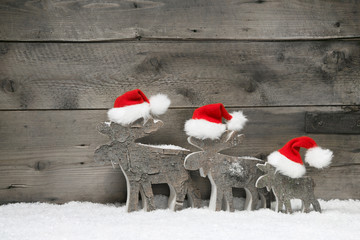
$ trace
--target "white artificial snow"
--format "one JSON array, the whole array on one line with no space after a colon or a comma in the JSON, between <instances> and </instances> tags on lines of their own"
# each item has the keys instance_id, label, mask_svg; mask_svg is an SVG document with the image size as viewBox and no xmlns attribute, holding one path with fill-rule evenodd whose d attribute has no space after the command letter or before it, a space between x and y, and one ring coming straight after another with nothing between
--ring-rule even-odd
<instances>
[{"instance_id":1,"label":"white artificial snow","mask_svg":"<svg viewBox=\"0 0 360 240\"><path fill-rule=\"evenodd\" d=\"M320 201L323 213L312 212L307 214L299 212L292 214L277 213L269 209L262 209L255 211L216 212L210 211L207 207L200 209L194 209L188 208L178 212L173 212L167 209L150 212L141 211L129 213L125 212L125 206L97 204L85 202L72 202L62 205L57 205L41 203L19 203L0 206L0 240L33 240L37 239L56 240L64 239L85 240L129 240L154 239L158 240L187 239L227 240L250 239L302 240L306 239L325 240L358 240L360 235L360 200L332 201ZM167 205L167 197L162 196L156 198L156 206L163 207ZM297 209L301 208L299 204L295 204Z\"/></svg>"},{"instance_id":2,"label":"white artificial snow","mask_svg":"<svg viewBox=\"0 0 360 240\"><path fill-rule=\"evenodd\" d=\"M247 160L254 160L258 161L261 160L261 159L249 156L241 156L241 158L243 158Z\"/></svg>"},{"instance_id":3,"label":"white artificial snow","mask_svg":"<svg viewBox=\"0 0 360 240\"><path fill-rule=\"evenodd\" d=\"M190 151L190 150L183 148L179 146L168 144L157 145L153 145L147 144L137 143L138 145L150 147L164 149L179 150L186 151Z\"/></svg>"}]
</instances>

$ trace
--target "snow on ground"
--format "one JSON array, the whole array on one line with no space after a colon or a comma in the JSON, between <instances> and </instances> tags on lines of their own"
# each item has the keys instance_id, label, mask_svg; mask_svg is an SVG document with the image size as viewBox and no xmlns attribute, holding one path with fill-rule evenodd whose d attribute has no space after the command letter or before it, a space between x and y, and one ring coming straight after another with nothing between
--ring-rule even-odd
<instances>
[{"instance_id":1,"label":"snow on ground","mask_svg":"<svg viewBox=\"0 0 360 240\"><path fill-rule=\"evenodd\" d=\"M83 202L72 202L61 205L57 205L41 203L19 203L0 206L0 240L13 240L42 239L46 240L59 239L91 240L93 239L110 240L154 239L158 240L185 239L204 239L208 240L249 239L253 240L260 239L294 240L299 239L304 240L336 240L356 240L360 239L360 200L332 201L320 201L324 213L312 212L308 214L297 212L291 215L276 213L268 208L255 211L213 212L206 208L198 209L188 208L182 211L174 212L167 210L157 210L149 213L142 211L127 213L123 205L108 205ZM167 199L165 196L159 196L156 202L158 207L165 207ZM239 200L235 203L241 207L243 200ZM297 202L296 208L300 207Z\"/></svg>"}]
</instances>

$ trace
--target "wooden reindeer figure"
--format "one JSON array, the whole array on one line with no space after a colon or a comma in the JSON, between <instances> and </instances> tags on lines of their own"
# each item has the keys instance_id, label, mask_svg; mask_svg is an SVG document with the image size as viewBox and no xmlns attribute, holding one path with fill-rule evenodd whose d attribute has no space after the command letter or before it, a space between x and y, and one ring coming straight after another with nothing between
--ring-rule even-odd
<instances>
[{"instance_id":1,"label":"wooden reindeer figure","mask_svg":"<svg viewBox=\"0 0 360 240\"><path fill-rule=\"evenodd\" d=\"M138 203L139 193L141 194L144 210L149 211L155 209L153 197L152 184L157 184L164 183L168 184L170 189L169 208L175 210L182 209L183 203L187 194L191 207L196 207L200 206L200 192L193 184L188 171L183 167L183 160L190 151L179 148L167 149L137 143L136 140L156 131L163 125L162 121L153 119L150 113L158 115L164 113L170 104L170 100L164 95L157 95L148 100L145 95L141 90L137 89L126 93L116 99L114 107L108 111L108 117L113 122L106 122L99 125L98 128L99 132L110 137L111 142L101 146L96 149L94 157L97 162L108 162L119 165L126 179L127 185L127 196L126 207L129 212L134 211L138 209Z\"/></svg>"},{"instance_id":2,"label":"wooden reindeer figure","mask_svg":"<svg viewBox=\"0 0 360 240\"><path fill-rule=\"evenodd\" d=\"M194 185L187 170L183 167L183 160L190 151L183 149L163 149L145 145L135 142L136 139L141 138L160 128L164 124L159 120L149 119L143 124L144 119L139 119L128 127L124 127L116 123L103 123L98 126L100 132L109 136L112 143L100 146L95 152L95 160L99 162L107 161L119 165L127 181L127 208L129 212L137 210L139 193L140 192L143 202L143 207L148 211L154 210L153 194L151 184L167 183L170 189L169 208L175 210L182 209L183 204L186 194L192 207L200 207L200 195L199 191Z\"/></svg>"},{"instance_id":3,"label":"wooden reindeer figure","mask_svg":"<svg viewBox=\"0 0 360 240\"><path fill-rule=\"evenodd\" d=\"M261 188L266 187L268 191L272 190L275 196L276 200L276 207L275 211L278 212L282 210L284 205L286 213L293 213L290 200L293 199L300 199L302 202L302 212L310 212L310 205L312 204L316 212L321 212L321 208L319 203L314 194L314 190L315 184L312 178L310 177L293 178L283 175L276 171L275 167L268 163L263 164L257 164L258 168L266 174L262 176L256 181L256 187Z\"/></svg>"},{"instance_id":4,"label":"wooden reindeer figure","mask_svg":"<svg viewBox=\"0 0 360 240\"><path fill-rule=\"evenodd\" d=\"M223 199L225 202L226 211L234 211L232 188L244 188L246 192L245 210L255 210L259 197L258 189L254 186L256 181L261 175L261 171L256 168L256 164L264 162L262 160L250 157L237 157L220 154L220 151L236 146L243 140L244 136L235 131L226 130L219 139L212 140L210 139L201 140L194 137L188 137L188 142L202 151L192 153L186 156L184 164L185 168L189 170L199 170L202 177L208 177L211 183L211 194L209 208L213 210L219 211L222 209ZM265 197L260 194L262 202L262 207L266 206Z\"/></svg>"},{"instance_id":5,"label":"wooden reindeer figure","mask_svg":"<svg viewBox=\"0 0 360 240\"><path fill-rule=\"evenodd\" d=\"M246 192L246 196L245 209L252 210L256 207L259 197L259 193L255 185L257 179L262 173L256 168L256 164L263 162L259 159L248 157L237 157L220 154L220 151L236 146L243 140L244 136L238 133L243 127L247 120L241 111L228 113L223 104L218 103L203 106L195 110L191 119L187 120L185 124L185 132L189 135L188 142L202 151L189 154L185 159L184 165L187 170L200 170L201 176L208 177L211 183L211 194L209 208L218 211L222 210L222 202L225 201L226 210L230 211L234 211L233 202L232 188L244 188ZM260 195L263 208L266 204L265 197ZM227 120L226 125L222 123L223 118Z\"/></svg>"},{"instance_id":6,"label":"wooden reindeer figure","mask_svg":"<svg viewBox=\"0 0 360 240\"><path fill-rule=\"evenodd\" d=\"M307 149L305 156L305 161L311 166L318 168L322 168L326 167L330 164L333 157L332 151L319 147L313 139L309 137L303 136L291 140L280 149L272 153L268 157L268 161L265 165L260 163L257 167L267 174L257 179L256 186L260 188L266 187L268 190L272 189L277 201L276 211L281 211L284 204L287 213L292 213L292 210L290 200L296 198L301 200L303 204L303 211L308 212L310 211L310 204L312 204L315 211L321 212L320 205L314 195L314 190L315 184L311 177L303 177L306 171L305 167L299 152L301 147Z\"/></svg>"}]
</instances>

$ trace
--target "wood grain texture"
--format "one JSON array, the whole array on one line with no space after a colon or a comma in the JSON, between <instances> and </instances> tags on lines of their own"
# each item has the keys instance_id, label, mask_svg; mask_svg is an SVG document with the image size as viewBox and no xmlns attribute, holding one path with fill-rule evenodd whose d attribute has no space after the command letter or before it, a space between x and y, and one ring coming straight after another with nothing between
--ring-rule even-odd
<instances>
[{"instance_id":1,"label":"wood grain texture","mask_svg":"<svg viewBox=\"0 0 360 240\"><path fill-rule=\"evenodd\" d=\"M351 105L360 104L360 41L331 41L281 42L171 42L156 41L150 42L82 43L0 43L0 109L72 109L111 108L117 96L136 88L142 89L147 96L160 92L168 94L172 101L172 107L180 107L199 106L216 102L221 102L228 106Z\"/></svg>"},{"instance_id":2,"label":"wood grain texture","mask_svg":"<svg viewBox=\"0 0 360 240\"><path fill-rule=\"evenodd\" d=\"M347 38L360 36L360 2L350 0L341 1L331 0L318 0L314 1L302 0L215 0L211 1L205 0L194 1L190 0L175 1L167 0L140 1L94 0L67 1L55 0L42 1L22 0L18 1L8 0L2 0L0 6L0 40L15 41L47 41L51 40L70 41L88 41L129 39L142 38L190 39L310 39Z\"/></svg>"},{"instance_id":3,"label":"wood grain texture","mask_svg":"<svg viewBox=\"0 0 360 240\"><path fill-rule=\"evenodd\" d=\"M101 202L125 201L126 193L126 186L125 181L119 169L114 169L110 166L101 166L95 163L93 158L96 147L109 141L106 137L97 133L96 126L99 122L106 120L106 111L102 110L72 111L1 111L0 119L0 203L26 201L50 201L59 203L74 200ZM340 107L286 107L282 108L268 108L244 109L244 113L248 116L249 121L243 132L246 137L243 143L236 147L223 153L238 156L252 156L263 158L272 152L280 148L291 138L304 135L306 111L312 111L337 112L342 111ZM316 183L315 194L318 198L327 199L338 198L342 199L353 198L360 199L360 150L359 146L360 135L309 134L320 146L328 148L334 151L335 156L331 167L320 171L308 167L309 175L313 177ZM197 150L187 143L183 127L184 121L191 118L193 109L181 110L171 109L161 118L165 123L164 127L149 137L141 139L142 143L159 144L173 144L193 150ZM209 181L194 174L192 174L205 199L209 197ZM228 108L233 111L238 108Z\"/></svg>"},{"instance_id":4,"label":"wood grain texture","mask_svg":"<svg viewBox=\"0 0 360 240\"><path fill-rule=\"evenodd\" d=\"M360 113L317 113L307 112L305 118L306 116L306 121L305 132L310 133L330 133L337 134L335 133L342 134L360 134Z\"/></svg>"}]
</instances>

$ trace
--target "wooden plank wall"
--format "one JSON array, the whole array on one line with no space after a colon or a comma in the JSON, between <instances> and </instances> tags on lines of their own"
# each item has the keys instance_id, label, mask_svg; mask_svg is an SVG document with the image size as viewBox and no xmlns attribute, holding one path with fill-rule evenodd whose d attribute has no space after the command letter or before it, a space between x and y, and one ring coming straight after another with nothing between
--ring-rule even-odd
<instances>
[{"instance_id":1,"label":"wooden plank wall","mask_svg":"<svg viewBox=\"0 0 360 240\"><path fill-rule=\"evenodd\" d=\"M116 97L126 91L140 87L148 96L160 92L168 94L173 101L169 111L160 118L166 123L163 128L142 142L154 144L174 144L194 150L186 141L183 125L196 107L221 101L230 111L242 109L250 120L243 131L247 138L242 145L227 152L233 155L248 155L264 158L294 137L305 135L312 137L322 146L334 150L335 157L331 167L320 171L308 167L309 174L316 180L316 196L325 199L360 199L360 136L357 131L310 133L305 132L306 112L347 113L347 119L354 119L355 127L359 127L360 87L360 1L312 0L197 0L172 1L168 0L137 1L93 0L67 1L53 0L41 1L19 0L3 0L0 6L0 203L37 201L61 203L74 200L99 202L103 203L125 201L126 195L125 180L120 171L109 166L100 166L93 161L93 152L97 146L107 142L107 138L97 133L95 126L106 119L106 110L111 107ZM204 198L209 197L209 183L194 171L193 176L201 188ZM161 186L156 192L167 192ZM338 129L348 129L345 124ZM342 125L341 121L330 126Z\"/></svg>"}]
</instances>

